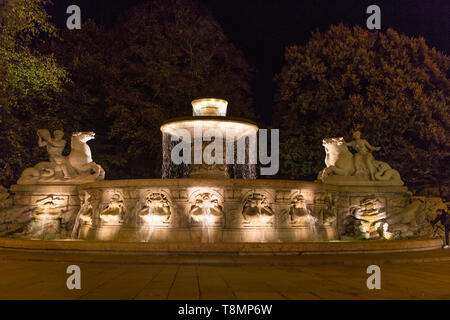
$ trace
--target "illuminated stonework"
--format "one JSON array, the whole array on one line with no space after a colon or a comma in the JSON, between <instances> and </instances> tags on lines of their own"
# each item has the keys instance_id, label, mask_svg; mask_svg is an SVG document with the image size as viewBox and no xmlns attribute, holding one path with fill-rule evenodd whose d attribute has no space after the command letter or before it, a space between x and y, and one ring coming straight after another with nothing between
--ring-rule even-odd
<instances>
[{"instance_id":1,"label":"illuminated stonework","mask_svg":"<svg viewBox=\"0 0 450 320\"><path fill-rule=\"evenodd\" d=\"M141 208L139 211L139 217L143 220L146 225L151 226L155 226L159 227L164 226L168 226L170 221L171 211L169 202L166 195L162 193L157 192L153 192L146 195L142 202Z\"/></svg>"},{"instance_id":2,"label":"illuminated stonework","mask_svg":"<svg viewBox=\"0 0 450 320\"><path fill-rule=\"evenodd\" d=\"M36 132L39 138L39 146L46 147L49 157L49 162L41 162L32 168L25 169L18 180L18 184L47 184L51 183L70 184L76 184L90 182L98 180L103 180L105 176L105 172L101 166L93 162L90 148L87 142L95 138L95 132L73 132L71 139L71 153L67 156L63 156L62 153L67 141L62 139L64 132L56 130L53 138L47 129L41 129Z\"/></svg>"},{"instance_id":3,"label":"illuminated stonework","mask_svg":"<svg viewBox=\"0 0 450 320\"><path fill-rule=\"evenodd\" d=\"M202 98L204 99L199 99L192 101L193 112L193 116L226 116L228 103L226 100L211 98Z\"/></svg>"},{"instance_id":4,"label":"illuminated stonework","mask_svg":"<svg viewBox=\"0 0 450 320\"><path fill-rule=\"evenodd\" d=\"M227 104L225 100L208 98L193 101L193 116L170 119L162 124L163 142L163 179L104 180L103 168L92 161L91 152L87 142L95 137L93 132L73 133L70 154L67 158L61 154L65 144L60 131L55 131L52 138L48 130L38 130L39 144L46 147L49 154L49 161L25 170L18 182L9 192L0 187L0 235L37 239L80 239L114 241L146 241L183 242L196 241L221 242L284 242L429 237L434 234L429 221L435 217L437 208L447 208L442 200L411 196L397 172L386 163L374 159L357 144L362 142L356 134L353 142L346 143L342 138L324 139L326 169L322 170L316 182L288 180L256 179L255 166L249 162L233 168L233 179L229 179L228 167L221 164L208 165L203 158L192 165L173 166L170 151L173 136L180 139L179 128L194 137L194 131L218 130L223 133L230 133L235 142L254 136L258 130L257 124L249 120L226 116ZM210 146L197 141L197 148L204 150ZM353 155L348 147L360 150Z\"/></svg>"},{"instance_id":5,"label":"illuminated stonework","mask_svg":"<svg viewBox=\"0 0 450 320\"><path fill-rule=\"evenodd\" d=\"M365 239L369 239L380 238L389 239L393 236L388 230L389 225L386 220L386 212L382 202L375 197L372 196L361 199L359 206L351 207L351 218L353 218L349 224L349 228L353 228L353 231L356 236Z\"/></svg>"},{"instance_id":6,"label":"illuminated stonework","mask_svg":"<svg viewBox=\"0 0 450 320\"><path fill-rule=\"evenodd\" d=\"M327 138L323 139L323 144L326 154L325 160L326 168L319 172L318 179L326 183L341 185L403 185L403 182L398 171L392 168L385 162L374 159L372 152L380 150L380 148L371 146L366 140L362 139L360 131L355 131L353 135L354 140L350 142L346 142L342 137L334 138ZM357 152L353 154L349 149L350 147Z\"/></svg>"},{"instance_id":7,"label":"illuminated stonework","mask_svg":"<svg viewBox=\"0 0 450 320\"><path fill-rule=\"evenodd\" d=\"M337 217L335 211L337 199L337 195L330 193L319 193L314 199L314 214L320 224L326 226L330 226L335 225Z\"/></svg>"},{"instance_id":8,"label":"illuminated stonework","mask_svg":"<svg viewBox=\"0 0 450 320\"><path fill-rule=\"evenodd\" d=\"M242 213L244 217L244 223L246 226L250 226L265 227L273 225L274 221L275 214L269 204L267 197L263 194L255 192L248 196L245 201L243 207Z\"/></svg>"},{"instance_id":9,"label":"illuminated stonework","mask_svg":"<svg viewBox=\"0 0 450 320\"><path fill-rule=\"evenodd\" d=\"M182 139L190 143L190 159L184 160L184 164L176 164L184 166L182 171L187 170L189 177L198 178L226 178L230 176L230 172L228 172L227 153L227 144L234 144L229 148L233 150L238 146L238 140L243 139L249 139L250 136L255 136L258 130L258 126L252 121L240 118L226 116L228 102L224 100L212 98L205 98L192 101L193 111L193 116L169 119L161 125L160 129L163 134L163 177L168 178L172 178L172 171L179 172L173 168L175 165L172 158L172 141ZM242 174L242 178L255 178L254 169L255 163L250 163L250 158L249 147L243 142L243 153L247 154L247 162L238 164L247 167L244 174ZM235 150L233 156L237 157Z\"/></svg>"},{"instance_id":10,"label":"illuminated stonework","mask_svg":"<svg viewBox=\"0 0 450 320\"><path fill-rule=\"evenodd\" d=\"M309 226L316 223L317 219L311 214L311 210L308 209L304 198L302 194L298 194L293 196L291 202L289 213L291 220L291 224L299 226Z\"/></svg>"},{"instance_id":11,"label":"illuminated stonework","mask_svg":"<svg viewBox=\"0 0 450 320\"><path fill-rule=\"evenodd\" d=\"M67 198L62 196L50 195L41 199L37 199L35 203L36 207L33 215L35 219L40 220L54 220L60 218L63 210L67 207Z\"/></svg>"},{"instance_id":12,"label":"illuminated stonework","mask_svg":"<svg viewBox=\"0 0 450 320\"><path fill-rule=\"evenodd\" d=\"M92 195L85 191L85 192L80 195L80 205L81 205L78 219L83 223L88 224L92 224L93 214L94 208L93 210L92 199Z\"/></svg>"},{"instance_id":13,"label":"illuminated stonework","mask_svg":"<svg viewBox=\"0 0 450 320\"><path fill-rule=\"evenodd\" d=\"M220 203L220 199L216 194L209 192L205 192L196 195L189 211L189 215L191 224L198 225L204 227L209 227L221 225L223 224L223 220L224 214L222 205Z\"/></svg>"},{"instance_id":14,"label":"illuminated stonework","mask_svg":"<svg viewBox=\"0 0 450 320\"><path fill-rule=\"evenodd\" d=\"M100 218L104 224L119 224L124 221L125 213L123 195L117 192L109 191L103 196L109 199L103 210L101 210L100 214Z\"/></svg>"}]
</instances>

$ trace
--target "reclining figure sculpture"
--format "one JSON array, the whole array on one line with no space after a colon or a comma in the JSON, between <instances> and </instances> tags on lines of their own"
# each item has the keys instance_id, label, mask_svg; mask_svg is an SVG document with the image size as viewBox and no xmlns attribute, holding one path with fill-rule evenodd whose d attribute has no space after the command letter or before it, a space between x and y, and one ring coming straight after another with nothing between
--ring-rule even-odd
<instances>
[{"instance_id":1,"label":"reclining figure sculpture","mask_svg":"<svg viewBox=\"0 0 450 320\"><path fill-rule=\"evenodd\" d=\"M379 151L380 147L375 147L360 137L360 132L356 131L353 135L354 140L347 143L342 137L336 138L327 138L322 141L326 152L325 164L328 167L319 172L318 179L324 182L328 180L346 182L344 181L352 182L357 184L362 182L373 181L382 181L388 184L395 185L403 185L399 172L393 169L385 162L373 159L372 151ZM350 147L356 151L355 155L351 153L348 147ZM336 176L334 179L329 177Z\"/></svg>"}]
</instances>

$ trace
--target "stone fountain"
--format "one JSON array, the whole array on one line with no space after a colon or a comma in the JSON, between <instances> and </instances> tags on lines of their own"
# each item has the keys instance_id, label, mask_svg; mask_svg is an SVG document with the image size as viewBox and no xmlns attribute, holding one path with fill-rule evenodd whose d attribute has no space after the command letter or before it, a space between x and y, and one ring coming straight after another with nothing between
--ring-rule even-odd
<instances>
[{"instance_id":1,"label":"stone fountain","mask_svg":"<svg viewBox=\"0 0 450 320\"><path fill-rule=\"evenodd\" d=\"M250 160L252 155L248 143L250 138L256 138L258 127L254 122L247 119L226 116L228 102L222 99L206 98L192 101L193 116L170 119L162 124L161 129L163 136L163 178L185 177L198 178L222 178L235 177L256 179L255 160L252 164ZM188 141L188 147L191 151L190 165L180 165L185 168L180 170L180 166L175 165L171 156L174 144L172 142L183 138ZM232 152L231 158L235 160L240 155L248 155L240 163L233 166L227 165L226 152ZM214 136L214 143L221 146L212 152L212 158L203 156L209 147L212 136ZM242 153L237 153L239 144L243 146Z\"/></svg>"},{"instance_id":2,"label":"stone fountain","mask_svg":"<svg viewBox=\"0 0 450 320\"><path fill-rule=\"evenodd\" d=\"M399 239L432 236L433 230L428 222L434 217L437 209L445 206L439 198L414 197L404 186L399 173L384 162L373 159L372 152L378 150L356 134L353 142L345 142L343 138L329 138L322 140L326 153L326 168L320 172L317 181L256 179L256 172L250 140L256 137L258 126L250 120L226 116L227 104L225 100L208 98L192 101L193 116L168 120L162 124L163 144L163 179L104 180L104 170L93 161L87 141L94 138L93 132L77 132L72 134L70 156L61 156L66 142L60 132L55 132L53 138L47 130L38 130L39 145L47 148L50 160L25 170L17 183L10 190L0 189L0 235L36 239L77 239L139 242L263 242L330 241L344 239ZM173 155L184 138L184 147L204 154L211 145L211 132L215 133L215 146L223 146L210 153L210 158L183 155L188 163L173 163ZM244 146L245 155L240 163L229 165L229 157L222 150L234 150L233 159L238 157L239 146Z\"/></svg>"}]
</instances>

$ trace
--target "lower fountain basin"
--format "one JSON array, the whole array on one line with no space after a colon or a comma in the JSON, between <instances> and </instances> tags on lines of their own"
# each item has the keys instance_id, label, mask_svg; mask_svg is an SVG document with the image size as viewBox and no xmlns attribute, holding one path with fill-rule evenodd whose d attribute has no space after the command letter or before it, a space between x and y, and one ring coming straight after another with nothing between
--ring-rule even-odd
<instances>
[{"instance_id":1,"label":"lower fountain basin","mask_svg":"<svg viewBox=\"0 0 450 320\"><path fill-rule=\"evenodd\" d=\"M314 241L318 242L339 240L346 231L348 218L354 205L369 194L377 197L388 210L395 211L406 204L399 202L408 194L406 187L377 185L362 187L337 186L316 182L288 180L212 179L185 178L175 179L104 180L80 185L16 185L11 188L14 193L14 205L6 215L21 220L22 225L17 224L17 230L2 234L38 239L74 239L139 242L205 242L244 243L253 242L266 243ZM34 233L24 226L33 224L37 213L44 213L48 209L61 211L56 220L60 225L50 230L60 230L57 234L47 235ZM45 207L40 207L45 198Z\"/></svg>"},{"instance_id":2,"label":"lower fountain basin","mask_svg":"<svg viewBox=\"0 0 450 320\"><path fill-rule=\"evenodd\" d=\"M196 242L170 243L150 243L95 241L38 241L19 239L0 238L0 247L9 249L69 253L93 253L139 255L173 255L177 254L190 255L293 255L344 254L357 254L361 253L368 254L404 252L425 251L439 249L443 242L439 239L408 240L388 241L353 241L319 242L275 243L200 243Z\"/></svg>"},{"instance_id":3,"label":"lower fountain basin","mask_svg":"<svg viewBox=\"0 0 450 320\"><path fill-rule=\"evenodd\" d=\"M214 179L185 178L173 179L104 180L81 185L33 184L11 186L14 194L11 208L1 211L0 235L42 240L75 239L94 241L110 241L170 243L266 243L325 242L338 240L423 238L435 234L426 217L432 215L434 208L442 203L440 199L412 197L405 186L386 185L381 182L366 186L342 186L323 183L291 180L247 179ZM376 204L380 221L371 222L370 232L362 232L363 226L358 218L358 212L368 213L367 199ZM51 212L51 224L42 222L41 217L45 217Z\"/></svg>"}]
</instances>

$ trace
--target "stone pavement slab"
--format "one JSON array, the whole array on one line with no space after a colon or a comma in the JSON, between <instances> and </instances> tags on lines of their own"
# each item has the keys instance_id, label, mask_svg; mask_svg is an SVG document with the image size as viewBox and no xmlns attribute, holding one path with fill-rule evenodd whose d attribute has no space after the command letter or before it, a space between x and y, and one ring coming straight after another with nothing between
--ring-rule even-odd
<instances>
[{"instance_id":1,"label":"stone pavement slab","mask_svg":"<svg viewBox=\"0 0 450 320\"><path fill-rule=\"evenodd\" d=\"M225 300L236 299L386 299L450 299L450 251L442 249L423 252L310 256L205 256L198 255L162 256L139 255L67 253L0 249L0 299L177 299L185 300L202 299ZM74 263L81 268L81 290L68 290L66 286L67 277L66 268ZM366 285L368 266L375 263L381 267L381 290L369 290Z\"/></svg>"}]
</instances>

